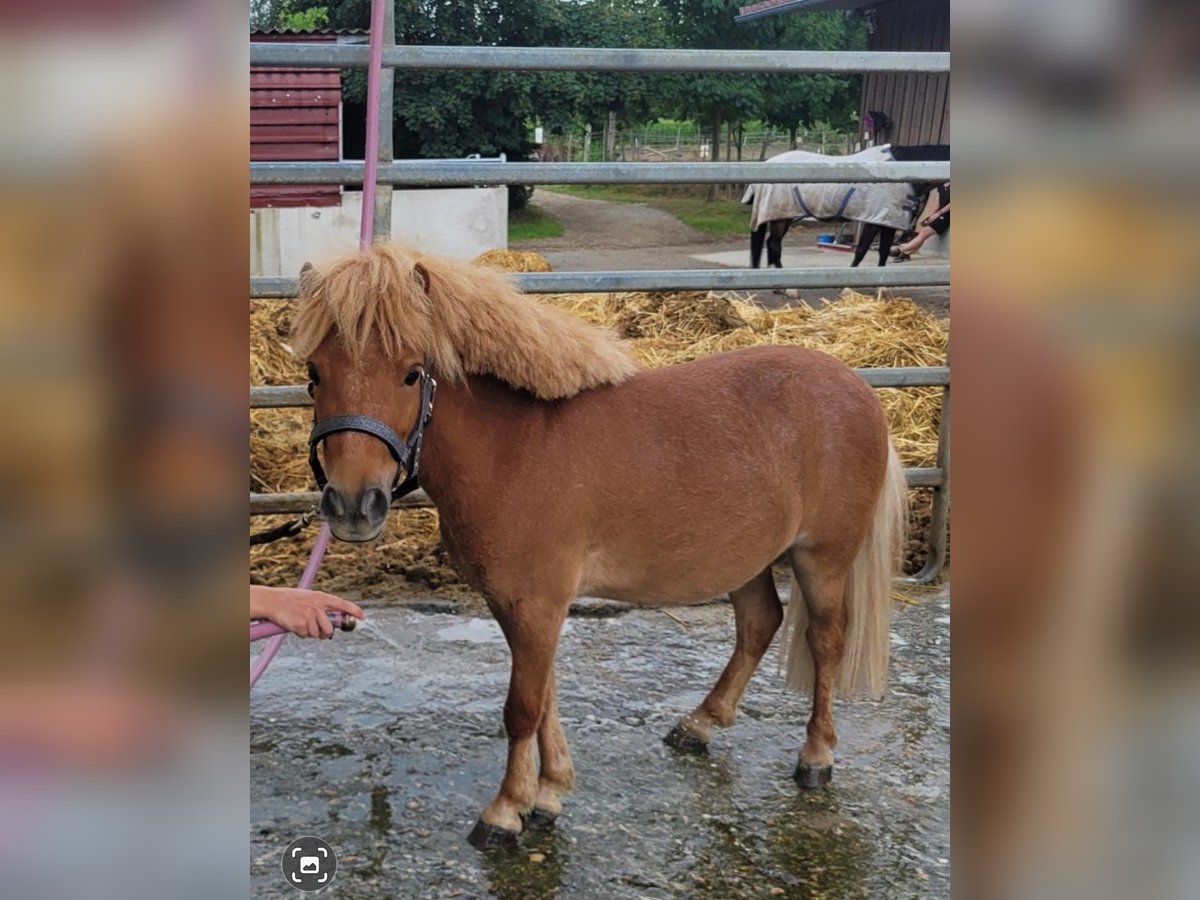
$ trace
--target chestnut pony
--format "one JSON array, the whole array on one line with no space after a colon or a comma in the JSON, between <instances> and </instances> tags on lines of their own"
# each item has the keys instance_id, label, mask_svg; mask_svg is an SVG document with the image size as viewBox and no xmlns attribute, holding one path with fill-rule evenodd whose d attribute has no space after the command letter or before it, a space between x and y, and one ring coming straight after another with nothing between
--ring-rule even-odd
<instances>
[{"instance_id":1,"label":"chestnut pony","mask_svg":"<svg viewBox=\"0 0 1200 900\"><path fill-rule=\"evenodd\" d=\"M846 365L820 352L792 347L760 347L728 352L669 368L641 370L626 345L609 332L520 294L502 272L424 255L396 246L377 246L304 270L291 340L307 360L327 482L321 507L336 538L369 541L385 526L390 492L404 479L397 438L415 433L431 375L440 382L420 453L420 483L438 509L442 539L462 575L485 597L510 646L513 662L504 718L509 745L506 775L471 836L475 844L504 840L558 815L575 774L556 706L553 656L571 600L582 593L640 604L689 604L729 593L737 625L734 653L712 691L667 737L685 750L705 748L713 726L730 726L745 687L784 619L770 567L782 555L795 575L782 650L790 686L812 691L813 707L795 776L802 785L816 786L829 781L836 739L831 706L832 694L882 696L889 650L890 585L904 524L905 484L879 401L870 387ZM335 417L372 426L320 434L320 424Z\"/></svg>"}]
</instances>

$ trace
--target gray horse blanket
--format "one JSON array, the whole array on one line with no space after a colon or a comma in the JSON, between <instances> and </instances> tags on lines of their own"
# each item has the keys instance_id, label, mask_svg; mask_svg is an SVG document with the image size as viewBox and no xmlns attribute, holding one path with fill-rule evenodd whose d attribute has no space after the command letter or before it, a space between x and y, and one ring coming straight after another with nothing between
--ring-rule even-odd
<instances>
[{"instance_id":1,"label":"gray horse blanket","mask_svg":"<svg viewBox=\"0 0 1200 900\"><path fill-rule=\"evenodd\" d=\"M751 232L770 221L809 219L820 221L847 220L874 224L903 230L911 226L918 197L909 183L796 184L749 184L741 202L752 205ZM839 159L861 161L893 160L891 145L879 145ZM791 151L769 158L765 163L808 162L826 160L831 157L806 151Z\"/></svg>"}]
</instances>

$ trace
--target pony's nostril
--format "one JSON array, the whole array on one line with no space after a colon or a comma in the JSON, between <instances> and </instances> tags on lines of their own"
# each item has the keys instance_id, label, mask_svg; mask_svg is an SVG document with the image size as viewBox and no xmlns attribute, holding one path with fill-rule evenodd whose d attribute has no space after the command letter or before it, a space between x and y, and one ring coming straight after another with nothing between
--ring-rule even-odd
<instances>
[{"instance_id":1,"label":"pony's nostril","mask_svg":"<svg viewBox=\"0 0 1200 900\"><path fill-rule=\"evenodd\" d=\"M340 519L344 517L346 512L344 499L340 493L331 486L327 486L323 491L320 503L320 511L325 519Z\"/></svg>"},{"instance_id":2,"label":"pony's nostril","mask_svg":"<svg viewBox=\"0 0 1200 900\"><path fill-rule=\"evenodd\" d=\"M361 514L370 522L375 523L382 521L387 515L390 505L388 493L379 488L371 488L364 491L360 505Z\"/></svg>"}]
</instances>

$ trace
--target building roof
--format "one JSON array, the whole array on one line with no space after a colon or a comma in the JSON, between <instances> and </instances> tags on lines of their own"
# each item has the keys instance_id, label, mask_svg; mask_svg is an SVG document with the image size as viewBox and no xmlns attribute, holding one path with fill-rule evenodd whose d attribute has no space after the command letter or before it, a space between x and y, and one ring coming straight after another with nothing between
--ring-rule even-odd
<instances>
[{"instance_id":1,"label":"building roof","mask_svg":"<svg viewBox=\"0 0 1200 900\"><path fill-rule=\"evenodd\" d=\"M283 28L273 27L275 28L251 29L250 36L303 36L326 35L342 36L361 35L369 35L369 30L360 28L324 28L305 29Z\"/></svg>"},{"instance_id":2,"label":"building roof","mask_svg":"<svg viewBox=\"0 0 1200 900\"><path fill-rule=\"evenodd\" d=\"M739 13L735 18L735 22L743 22L767 16L793 12L809 12L823 10L852 10L877 5L888 0L762 0L740 8Z\"/></svg>"}]
</instances>

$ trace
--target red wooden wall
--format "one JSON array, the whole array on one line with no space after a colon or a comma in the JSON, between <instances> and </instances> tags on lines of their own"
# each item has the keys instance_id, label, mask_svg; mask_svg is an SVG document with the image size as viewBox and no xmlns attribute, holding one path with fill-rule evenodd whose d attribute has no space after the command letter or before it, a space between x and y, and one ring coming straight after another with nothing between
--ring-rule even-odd
<instances>
[{"instance_id":1,"label":"red wooden wall","mask_svg":"<svg viewBox=\"0 0 1200 900\"><path fill-rule=\"evenodd\" d=\"M337 161L339 157L341 87L340 72L335 69L319 69L252 67L250 74L250 161ZM251 185L251 207L335 206L340 204L341 188L337 185ZM336 35L254 34L253 41L334 42Z\"/></svg>"}]
</instances>

